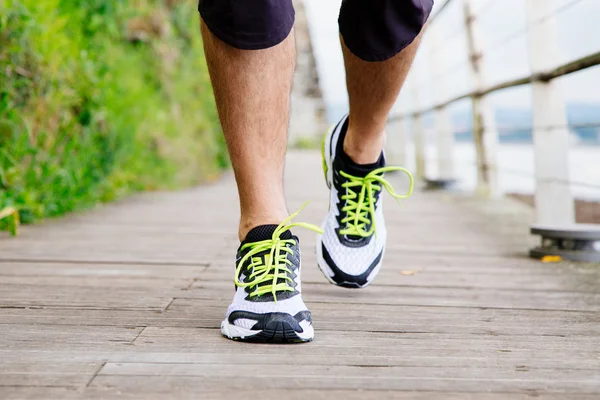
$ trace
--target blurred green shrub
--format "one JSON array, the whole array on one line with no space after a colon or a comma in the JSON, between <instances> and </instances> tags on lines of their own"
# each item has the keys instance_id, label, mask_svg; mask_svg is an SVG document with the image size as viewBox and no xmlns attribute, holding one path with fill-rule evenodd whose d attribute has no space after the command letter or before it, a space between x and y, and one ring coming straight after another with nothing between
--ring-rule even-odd
<instances>
[{"instance_id":1,"label":"blurred green shrub","mask_svg":"<svg viewBox=\"0 0 600 400\"><path fill-rule=\"evenodd\" d=\"M199 34L195 0L1 0L0 5L0 208L13 206L19 210L24 223L113 200L134 191L173 188L191 185L213 177L227 165L226 149L221 135Z\"/></svg>"}]
</instances>

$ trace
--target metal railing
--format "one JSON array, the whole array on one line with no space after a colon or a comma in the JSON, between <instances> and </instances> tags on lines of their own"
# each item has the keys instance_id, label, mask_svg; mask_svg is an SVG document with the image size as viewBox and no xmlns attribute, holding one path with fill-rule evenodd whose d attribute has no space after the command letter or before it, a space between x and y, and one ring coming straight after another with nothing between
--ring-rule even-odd
<instances>
[{"instance_id":1,"label":"metal railing","mask_svg":"<svg viewBox=\"0 0 600 400\"><path fill-rule=\"evenodd\" d=\"M476 97L482 97L491 93L506 89L512 88L529 84L536 82L548 82L556 78L586 69L595 66L600 65L600 50L591 54L579 58L554 68L548 71L542 71L525 76L489 86L479 91L475 90L459 95L435 105L416 111L407 114L391 116L390 122L392 122L419 114L423 114L434 111L437 109L443 108L451 104L464 99ZM579 125L579 127L597 127L599 124L589 124L587 125Z\"/></svg>"},{"instance_id":2,"label":"metal railing","mask_svg":"<svg viewBox=\"0 0 600 400\"><path fill-rule=\"evenodd\" d=\"M405 121L410 120L414 143L417 178L426 179L425 130L423 120L424 114L433 113L437 148L438 182L451 181L455 178L453 152L455 130L448 107L461 100L471 99L473 139L476 153L477 185L476 192L483 196L492 197L500 195L498 157L499 136L493 108L489 101L489 95L507 89L531 84L532 98L532 124L528 127L533 133L533 146L535 162L535 206L537 223L555 227L571 226L575 221L575 209L569 176L569 124L567 118L566 105L555 79L595 66L600 65L600 47L586 55L559 65L557 49L558 36L556 19L559 14L583 1L573 0L557 7L554 0L525 0L528 22L524 28L511 33L486 50L481 43L479 15L498 0L478 1L483 4L478 15L474 10L475 0L447 0L430 19L424 35L421 51L427 51L432 41L436 45L428 56L439 69L439 63L436 56L441 46L446 42L464 34L468 55L466 62L473 87L470 91L443 99L446 75L462 63L452 65L443 72L427 77L435 82L438 99L428 107L418 107L421 85L411 83L411 76L407 83L413 110L390 118L392 129L388 151L405 161L406 151ZM513 41L519 35L527 37L531 73L490 85L486 85L484 60L489 52L509 41ZM445 33L443 41L437 26L440 20L457 2L462 8L462 28L460 32ZM600 185L600 176L597 182L587 183Z\"/></svg>"},{"instance_id":3,"label":"metal railing","mask_svg":"<svg viewBox=\"0 0 600 400\"><path fill-rule=\"evenodd\" d=\"M557 36L555 17L583 0L573 0L556 8L553 0L524 0L527 4L529 23L526 28L516 32L528 36L531 72L523 76L491 85L485 85L483 60L487 53L479 41L479 18L474 14L474 0L447 0L430 19L422 41L427 42L435 34L434 29L440 19L454 3L461 3L465 35L467 44L470 75L474 86L472 90L435 103L391 118L391 123L411 120L415 142L416 176L425 179L425 155L423 114L434 113L435 128L437 135L439 173L438 180L453 179L453 161L450 156L453 143L454 130L448 110L449 106L461 100L471 99L473 119L472 128L477 158L477 192L484 196L499 196L497 163L498 131L493 110L488 101L488 95L503 90L525 85L532 85L533 111L532 131L536 161L536 213L538 222L546 224L574 224L574 201L569 189L568 164L568 138L570 125L567 121L566 108L559 88L553 83L556 78L571 74L600 64L600 48L586 55L559 65L554 61L558 59L554 43ZM412 93L413 103L418 103L419 88L414 88ZM479 10L484 10L498 0L487 0ZM513 40L515 34L511 34L507 40Z\"/></svg>"}]
</instances>

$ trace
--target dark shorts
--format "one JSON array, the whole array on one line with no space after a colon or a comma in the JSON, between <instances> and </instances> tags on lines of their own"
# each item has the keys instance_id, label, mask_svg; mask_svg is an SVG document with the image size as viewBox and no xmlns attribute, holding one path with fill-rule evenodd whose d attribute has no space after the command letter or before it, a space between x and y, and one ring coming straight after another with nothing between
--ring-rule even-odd
<instances>
[{"instance_id":1,"label":"dark shorts","mask_svg":"<svg viewBox=\"0 0 600 400\"><path fill-rule=\"evenodd\" d=\"M411 43L421 31L432 9L434 0L343 0L338 21L340 32L347 46L353 54L366 61L381 61L391 58ZM295 14L291 0L199 0L199 10L203 20L212 33L227 44L240 49L253 50L269 48L282 42L289 34L293 26Z\"/></svg>"}]
</instances>

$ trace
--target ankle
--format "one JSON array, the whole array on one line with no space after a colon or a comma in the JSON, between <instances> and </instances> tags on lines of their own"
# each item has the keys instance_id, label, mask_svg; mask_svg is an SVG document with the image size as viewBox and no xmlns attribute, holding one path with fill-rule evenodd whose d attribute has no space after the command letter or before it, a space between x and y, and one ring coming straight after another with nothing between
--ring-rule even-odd
<instances>
[{"instance_id":1,"label":"ankle","mask_svg":"<svg viewBox=\"0 0 600 400\"><path fill-rule=\"evenodd\" d=\"M353 129L350 125L344 139L343 148L344 152L348 155L353 162L360 165L376 163L379 159L384 145L384 131L370 131L366 130L359 132Z\"/></svg>"},{"instance_id":2,"label":"ankle","mask_svg":"<svg viewBox=\"0 0 600 400\"><path fill-rule=\"evenodd\" d=\"M288 217L288 213L287 212L271 213L268 215L263 214L261 215L244 216L240 219L240 223L238 231L238 237L240 242L246 239L246 237L249 231L258 226L265 225L278 225L284 220Z\"/></svg>"}]
</instances>

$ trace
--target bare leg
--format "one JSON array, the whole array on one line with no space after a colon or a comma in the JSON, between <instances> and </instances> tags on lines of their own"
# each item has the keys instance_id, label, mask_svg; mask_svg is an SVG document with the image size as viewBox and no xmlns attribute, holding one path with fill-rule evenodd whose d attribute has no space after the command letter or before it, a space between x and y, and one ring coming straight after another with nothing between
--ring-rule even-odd
<instances>
[{"instance_id":1,"label":"bare leg","mask_svg":"<svg viewBox=\"0 0 600 400\"><path fill-rule=\"evenodd\" d=\"M369 164L377 161L383 148L384 142L384 129L390 111L398 96L416 53L420 39L420 35L407 47L398 54L390 59L380 62L367 62L352 54L341 38L346 70L347 89L349 96L350 109L348 130L344 142L344 151L356 164Z\"/></svg>"},{"instance_id":2,"label":"bare leg","mask_svg":"<svg viewBox=\"0 0 600 400\"><path fill-rule=\"evenodd\" d=\"M241 219L238 233L240 240L244 239L249 230L259 225L268 224L278 224L288 216L283 190L283 174L289 116L289 101L295 64L295 45L293 32L281 43L265 50L239 50L221 41L212 34L203 22L202 31L206 56L220 118L237 183L241 210Z\"/></svg>"}]
</instances>

